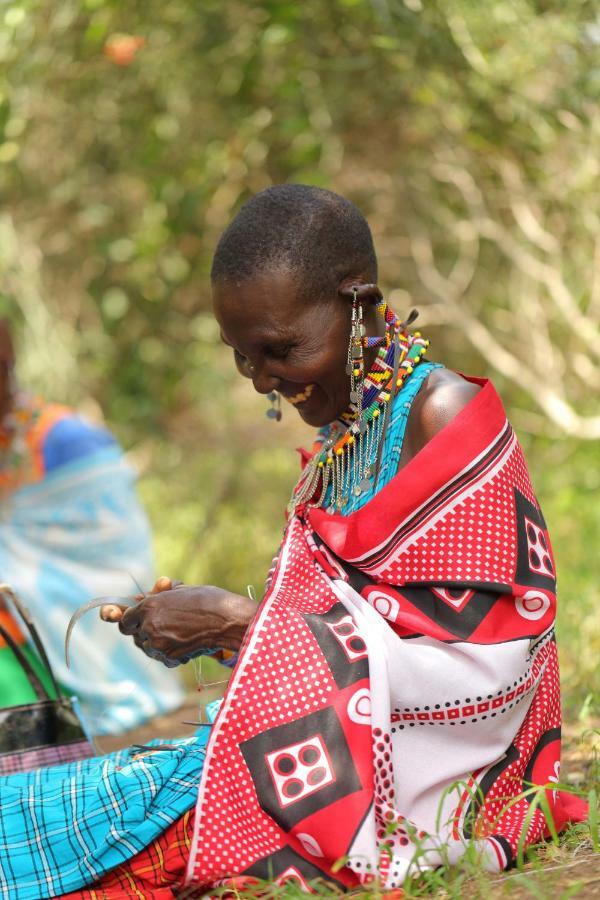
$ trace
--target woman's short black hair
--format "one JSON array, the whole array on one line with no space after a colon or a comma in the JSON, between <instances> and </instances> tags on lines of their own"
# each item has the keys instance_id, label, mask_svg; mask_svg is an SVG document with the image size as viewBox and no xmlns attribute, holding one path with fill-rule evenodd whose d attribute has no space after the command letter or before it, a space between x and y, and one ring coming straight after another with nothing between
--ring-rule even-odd
<instances>
[{"instance_id":1,"label":"woman's short black hair","mask_svg":"<svg viewBox=\"0 0 600 900\"><path fill-rule=\"evenodd\" d=\"M267 188L246 202L220 238L212 263L211 276L213 281L228 280L241 281L273 269L284 268L290 271L296 279L300 294L305 299L317 299L336 292L343 278L360 275L374 283L377 278L377 262L370 229L363 215L352 202L331 191L303 184L282 184Z\"/></svg>"}]
</instances>

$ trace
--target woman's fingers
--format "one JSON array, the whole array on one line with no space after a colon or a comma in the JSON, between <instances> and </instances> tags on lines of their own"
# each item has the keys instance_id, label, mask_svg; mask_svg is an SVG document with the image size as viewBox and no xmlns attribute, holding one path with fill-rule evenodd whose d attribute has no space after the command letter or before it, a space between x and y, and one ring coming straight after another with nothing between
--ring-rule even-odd
<instances>
[{"instance_id":1,"label":"woman's fingers","mask_svg":"<svg viewBox=\"0 0 600 900\"><path fill-rule=\"evenodd\" d=\"M100 617L103 621L116 623L120 622L127 607L121 607L117 605L108 604L100 607Z\"/></svg>"},{"instance_id":2,"label":"woman's fingers","mask_svg":"<svg viewBox=\"0 0 600 900\"><path fill-rule=\"evenodd\" d=\"M118 621L120 630L123 634L132 635L138 630L141 620L141 610L145 607L141 606L131 607L125 610Z\"/></svg>"},{"instance_id":3,"label":"woman's fingers","mask_svg":"<svg viewBox=\"0 0 600 900\"><path fill-rule=\"evenodd\" d=\"M162 602L153 599L154 596L161 593L171 591L178 583L165 576L161 576L156 581L150 593L143 597L139 598L141 601L138 606L128 608L118 621L121 632L127 635L133 635L141 626L143 621L147 625L150 622L150 631L153 631L151 624L156 613L157 603Z\"/></svg>"},{"instance_id":4,"label":"woman's fingers","mask_svg":"<svg viewBox=\"0 0 600 900\"><path fill-rule=\"evenodd\" d=\"M173 586L172 580L166 576L160 576L156 581L152 589L151 588L151 593L156 594L164 591L171 590Z\"/></svg>"},{"instance_id":5,"label":"woman's fingers","mask_svg":"<svg viewBox=\"0 0 600 900\"><path fill-rule=\"evenodd\" d=\"M125 612L129 607L116 604L106 604L100 607L100 618L104 621L116 623L120 622ZM145 594L135 594L132 599L139 603L145 599Z\"/></svg>"},{"instance_id":6,"label":"woman's fingers","mask_svg":"<svg viewBox=\"0 0 600 900\"><path fill-rule=\"evenodd\" d=\"M171 579L166 576L160 576L156 581L150 593L155 594L175 589L183 585L182 580L175 580Z\"/></svg>"},{"instance_id":7,"label":"woman's fingers","mask_svg":"<svg viewBox=\"0 0 600 900\"><path fill-rule=\"evenodd\" d=\"M120 623L128 607L122 607L117 604L105 604L100 609L100 617L103 621ZM156 594L175 589L183 585L183 582L179 580L173 580L165 576L160 576L156 581L149 593ZM133 599L141 603L148 595L146 594L136 594Z\"/></svg>"}]
</instances>

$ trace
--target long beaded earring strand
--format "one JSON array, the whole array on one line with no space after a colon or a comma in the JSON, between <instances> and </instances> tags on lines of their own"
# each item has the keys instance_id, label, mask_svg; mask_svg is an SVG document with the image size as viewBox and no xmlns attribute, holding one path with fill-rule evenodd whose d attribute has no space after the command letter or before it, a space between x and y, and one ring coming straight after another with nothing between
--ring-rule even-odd
<instances>
[{"instance_id":1,"label":"long beaded earring strand","mask_svg":"<svg viewBox=\"0 0 600 900\"><path fill-rule=\"evenodd\" d=\"M353 297L350 334L346 370L350 377L350 410L356 414L359 430L364 432L364 423L362 419L362 409L364 389L365 367L363 344L365 333L362 304L359 302L357 289L353 288Z\"/></svg>"}]
</instances>

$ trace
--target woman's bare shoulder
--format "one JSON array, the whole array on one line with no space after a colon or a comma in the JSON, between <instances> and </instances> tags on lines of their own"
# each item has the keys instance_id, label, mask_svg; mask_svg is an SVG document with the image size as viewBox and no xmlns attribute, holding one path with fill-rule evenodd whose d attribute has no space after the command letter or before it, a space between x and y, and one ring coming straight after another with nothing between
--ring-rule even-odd
<instances>
[{"instance_id":1,"label":"woman's bare shoulder","mask_svg":"<svg viewBox=\"0 0 600 900\"><path fill-rule=\"evenodd\" d=\"M402 456L402 464L406 463L462 410L480 390L479 386L468 381L454 372L444 368L433 370L424 383L413 403L408 420Z\"/></svg>"}]
</instances>

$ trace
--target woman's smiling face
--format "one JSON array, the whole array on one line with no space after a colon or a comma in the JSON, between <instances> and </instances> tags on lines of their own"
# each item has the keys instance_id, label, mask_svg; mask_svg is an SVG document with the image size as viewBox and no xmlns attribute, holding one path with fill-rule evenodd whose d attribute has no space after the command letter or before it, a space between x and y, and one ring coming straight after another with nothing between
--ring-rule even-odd
<instances>
[{"instance_id":1,"label":"woman's smiling face","mask_svg":"<svg viewBox=\"0 0 600 900\"><path fill-rule=\"evenodd\" d=\"M256 391L265 394L275 390L294 405L305 422L314 427L326 425L336 419L349 407L349 379L346 369L351 316L351 302L339 295L312 302L299 300L297 286L291 273L284 269L277 269L239 282L220 280L213 284L213 298L215 315L220 327L223 341L233 349L237 367L241 374L252 379Z\"/></svg>"}]
</instances>

